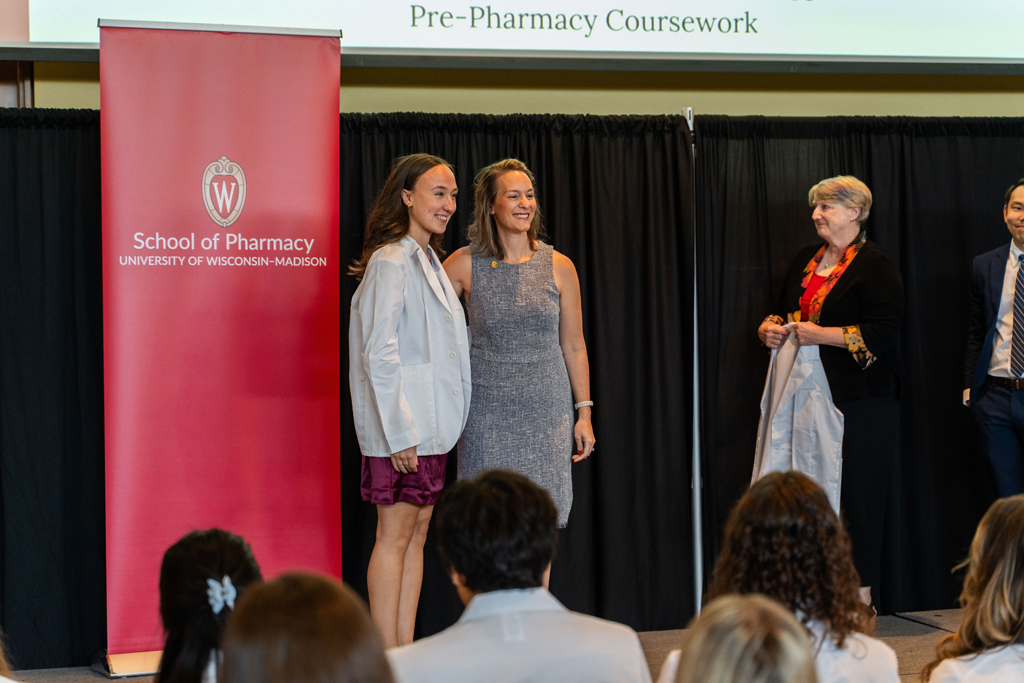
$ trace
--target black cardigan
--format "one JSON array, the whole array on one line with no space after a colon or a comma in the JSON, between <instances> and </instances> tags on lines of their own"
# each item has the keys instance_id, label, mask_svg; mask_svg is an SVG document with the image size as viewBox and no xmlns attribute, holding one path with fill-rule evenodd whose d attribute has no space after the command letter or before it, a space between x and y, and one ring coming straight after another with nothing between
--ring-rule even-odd
<instances>
[{"instance_id":1,"label":"black cardigan","mask_svg":"<svg viewBox=\"0 0 1024 683\"><path fill-rule=\"evenodd\" d=\"M820 357L835 403L861 398L899 393L898 377L902 374L902 365L898 350L898 336L904 309L904 291L901 277L896 267L875 243L867 241L822 303L818 324L823 327L839 327L859 325L864 344L877 359L863 370L846 347L820 345ZM817 244L801 249L787 275L775 314L786 320L788 315L800 309L800 298L804 292L801 284L804 269L821 245Z\"/></svg>"}]
</instances>

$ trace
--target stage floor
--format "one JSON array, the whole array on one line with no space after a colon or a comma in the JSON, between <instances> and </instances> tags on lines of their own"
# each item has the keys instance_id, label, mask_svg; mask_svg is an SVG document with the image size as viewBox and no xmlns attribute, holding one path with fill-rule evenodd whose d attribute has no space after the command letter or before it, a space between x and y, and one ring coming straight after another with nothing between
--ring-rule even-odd
<instances>
[{"instance_id":1,"label":"stage floor","mask_svg":"<svg viewBox=\"0 0 1024 683\"><path fill-rule=\"evenodd\" d=\"M921 669L934 655L936 644L945 634L955 632L960 618L960 610L937 610L878 617L876 636L891 646L897 654L901 678L904 683L918 682ZM28 683L95 683L106 678L86 667L75 668L14 671L12 679ZM655 680L667 653L678 645L682 630L643 632L639 634L652 675ZM149 683L153 676L132 678L132 683Z\"/></svg>"}]
</instances>

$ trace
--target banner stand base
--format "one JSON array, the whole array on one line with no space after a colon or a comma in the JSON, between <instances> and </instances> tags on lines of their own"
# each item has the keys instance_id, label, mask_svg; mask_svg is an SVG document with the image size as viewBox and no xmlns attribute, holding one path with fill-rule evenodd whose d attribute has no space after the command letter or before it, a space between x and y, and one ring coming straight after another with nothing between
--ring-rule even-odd
<instances>
[{"instance_id":1,"label":"banner stand base","mask_svg":"<svg viewBox=\"0 0 1024 683\"><path fill-rule=\"evenodd\" d=\"M136 676L151 675L157 673L163 650L134 653L116 654L112 655L108 654L93 663L92 669L109 678L119 678Z\"/></svg>"}]
</instances>

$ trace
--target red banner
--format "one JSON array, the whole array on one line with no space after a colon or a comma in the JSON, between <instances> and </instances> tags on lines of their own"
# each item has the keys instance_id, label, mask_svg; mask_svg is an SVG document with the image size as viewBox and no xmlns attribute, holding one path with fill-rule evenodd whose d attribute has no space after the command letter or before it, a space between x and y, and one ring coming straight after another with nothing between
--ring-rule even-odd
<instances>
[{"instance_id":1,"label":"red banner","mask_svg":"<svg viewBox=\"0 0 1024 683\"><path fill-rule=\"evenodd\" d=\"M101 27L102 165L108 644L110 654L162 649L158 607L158 566L167 547L190 530L218 526L246 537L266 577L297 567L341 576L340 515L340 400L338 215L340 48L338 36Z\"/></svg>"}]
</instances>

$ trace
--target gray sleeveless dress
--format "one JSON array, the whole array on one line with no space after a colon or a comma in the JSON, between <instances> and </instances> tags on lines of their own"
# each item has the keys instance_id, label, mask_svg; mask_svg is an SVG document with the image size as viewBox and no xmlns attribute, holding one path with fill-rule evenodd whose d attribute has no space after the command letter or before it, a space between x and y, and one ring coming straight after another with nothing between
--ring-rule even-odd
<instances>
[{"instance_id":1,"label":"gray sleeveless dress","mask_svg":"<svg viewBox=\"0 0 1024 683\"><path fill-rule=\"evenodd\" d=\"M549 492L558 510L559 526L566 526L572 502L571 461L573 445L573 403L568 374L559 343L559 294L555 284L551 246L542 243L531 259L518 265L473 255L471 293L467 303L471 343L472 399L467 423L458 444L458 478L472 478L486 469L501 468L524 474Z\"/></svg>"}]
</instances>

